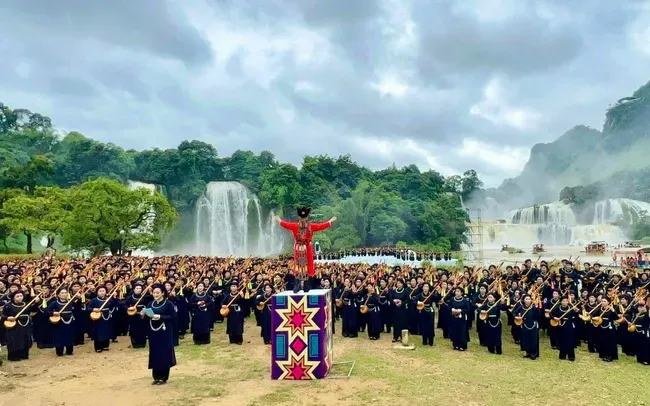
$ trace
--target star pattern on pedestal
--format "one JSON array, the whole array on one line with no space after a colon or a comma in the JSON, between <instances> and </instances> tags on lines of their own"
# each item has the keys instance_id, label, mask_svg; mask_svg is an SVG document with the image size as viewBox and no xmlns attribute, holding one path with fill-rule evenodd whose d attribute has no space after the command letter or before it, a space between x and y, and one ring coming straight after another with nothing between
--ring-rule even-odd
<instances>
[{"instance_id":1,"label":"star pattern on pedestal","mask_svg":"<svg viewBox=\"0 0 650 406\"><path fill-rule=\"evenodd\" d=\"M314 320L315 316L319 310L319 307L311 308L307 307L307 296L304 296L297 302L289 295L286 309L276 309L276 313L282 318L280 324L276 330L278 332L287 332L288 336L288 341L291 342L299 338L306 344L308 332L320 330Z\"/></svg>"},{"instance_id":2,"label":"star pattern on pedestal","mask_svg":"<svg viewBox=\"0 0 650 406\"><path fill-rule=\"evenodd\" d=\"M297 356L292 351L288 360L284 361L277 361L277 366L281 369L282 373L278 379L283 380L312 380L316 379L313 372L319 364L319 361L309 361L306 356Z\"/></svg>"}]
</instances>

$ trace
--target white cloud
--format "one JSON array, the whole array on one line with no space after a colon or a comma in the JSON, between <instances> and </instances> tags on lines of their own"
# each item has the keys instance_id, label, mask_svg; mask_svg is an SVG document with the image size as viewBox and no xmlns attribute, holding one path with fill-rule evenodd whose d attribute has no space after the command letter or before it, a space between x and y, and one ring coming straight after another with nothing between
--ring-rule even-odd
<instances>
[{"instance_id":1,"label":"white cloud","mask_svg":"<svg viewBox=\"0 0 650 406\"><path fill-rule=\"evenodd\" d=\"M650 3L646 2L639 8L636 19L629 25L628 34L632 43L636 49L646 55L650 56Z\"/></svg>"},{"instance_id":2,"label":"white cloud","mask_svg":"<svg viewBox=\"0 0 650 406\"><path fill-rule=\"evenodd\" d=\"M522 131L535 129L541 118L541 114L535 110L525 107L510 105L508 98L501 80L497 78L492 78L483 89L483 99L478 103L470 107L469 111L470 115L479 116L497 125L506 125Z\"/></svg>"},{"instance_id":3,"label":"white cloud","mask_svg":"<svg viewBox=\"0 0 650 406\"><path fill-rule=\"evenodd\" d=\"M187 138L212 142L223 156L237 149L270 150L281 160L299 164L305 154L350 154L358 163L378 169L395 162L398 166L416 164L423 170L433 168L448 176L473 167L489 186L518 173L528 158L528 149L537 142L549 142L578 123L600 128L607 104L629 94L649 79L650 41L650 9L619 1L582 2L499 0L371 0L306 2L302 0L279 0L268 2L159 0L121 8L119 2L91 2L79 8L46 2L14 2L0 9L0 37L19 37L22 41L1 43L0 85L3 103L49 115L57 127L82 131L89 136L129 148L172 147ZM174 17L165 19L167 3L173 3ZM148 15L146 25L131 17ZM86 18L76 10L87 10Z\"/></svg>"},{"instance_id":4,"label":"white cloud","mask_svg":"<svg viewBox=\"0 0 650 406\"><path fill-rule=\"evenodd\" d=\"M457 155L464 157L470 157L488 164L502 169L507 176L513 176L520 172L524 165L529 154L528 148L518 148L506 146L489 144L476 139L466 138L462 142L462 147L458 150Z\"/></svg>"},{"instance_id":5,"label":"white cloud","mask_svg":"<svg viewBox=\"0 0 650 406\"><path fill-rule=\"evenodd\" d=\"M396 97L401 97L405 95L409 89L409 86L403 83L399 79L388 77L383 77L380 81L376 83L372 83L371 86L377 90L383 95L388 95Z\"/></svg>"}]
</instances>

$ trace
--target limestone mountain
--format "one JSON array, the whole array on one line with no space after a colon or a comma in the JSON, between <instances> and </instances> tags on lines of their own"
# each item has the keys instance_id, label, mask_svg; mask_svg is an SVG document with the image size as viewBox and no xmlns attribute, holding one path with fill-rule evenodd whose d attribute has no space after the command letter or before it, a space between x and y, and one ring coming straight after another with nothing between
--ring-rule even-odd
<instances>
[{"instance_id":1,"label":"limestone mountain","mask_svg":"<svg viewBox=\"0 0 650 406\"><path fill-rule=\"evenodd\" d=\"M557 200L560 192L566 187L573 187L592 184L599 190L599 185L617 185L616 193L640 195L634 188L626 186L625 182L632 183L637 187L643 174L648 175L644 168L650 168L650 161L646 158L650 150L650 81L629 96L620 99L606 111L605 122L602 131L580 125L575 126L551 143L539 143L532 147L530 157L520 175L514 178L504 180L501 186L491 193L501 204L516 196L516 206L548 202ZM602 197L629 197L627 196L602 196L610 193L597 192Z\"/></svg>"}]
</instances>

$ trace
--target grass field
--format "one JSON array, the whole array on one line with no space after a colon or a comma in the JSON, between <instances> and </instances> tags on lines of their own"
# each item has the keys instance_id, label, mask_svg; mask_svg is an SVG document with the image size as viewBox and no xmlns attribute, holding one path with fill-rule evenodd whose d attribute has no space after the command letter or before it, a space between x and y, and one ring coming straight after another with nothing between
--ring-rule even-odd
<instances>
[{"instance_id":1,"label":"grass field","mask_svg":"<svg viewBox=\"0 0 650 406\"><path fill-rule=\"evenodd\" d=\"M448 341L438 337L433 347L418 346L415 351L393 350L388 334L373 343L364 337L349 340L335 335L335 361L355 361L356 365L350 379L329 379L313 382L271 381L269 372L270 348L261 344L259 330L247 321L244 346L228 346L223 324L217 326L211 346L193 346L189 335L177 349L178 366L172 369L170 381L165 387L151 386L150 372L146 368L148 351L128 349L128 338L122 337L109 353L94 354L90 343L76 349L75 357L56 358L52 350L34 350L29 361L21 363L6 363L0 370L0 405L110 405L147 404L194 405L363 405L369 404L458 405L650 405L650 368L636 363L634 359L623 355L619 361L607 364L580 347L576 362L560 361L543 336L541 358L535 361L524 360L508 334L504 334L504 355L491 355L473 339L467 352L461 353L452 350Z\"/></svg>"}]
</instances>

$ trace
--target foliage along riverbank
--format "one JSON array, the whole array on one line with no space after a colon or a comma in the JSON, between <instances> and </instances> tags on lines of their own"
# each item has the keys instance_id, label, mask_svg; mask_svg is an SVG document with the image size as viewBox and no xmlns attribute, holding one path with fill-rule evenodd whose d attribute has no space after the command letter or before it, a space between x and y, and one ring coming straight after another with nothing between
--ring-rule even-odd
<instances>
[{"instance_id":1,"label":"foliage along riverbank","mask_svg":"<svg viewBox=\"0 0 650 406\"><path fill-rule=\"evenodd\" d=\"M272 152L235 151L231 156L220 157L215 147L202 141L183 141L177 148L136 151L124 149L117 145L96 141L75 131L63 133L55 128L49 118L23 109L13 109L0 103L0 187L33 191L38 186L56 186L65 189L80 185L85 181L102 177L122 182L132 180L159 185L172 206L181 214L181 220L173 238L166 239L171 245L184 243L191 235L191 219L197 199L205 192L207 183L214 181L237 181L245 185L258 196L266 209L274 209L291 217L297 205L312 205L315 209L313 215L327 217L335 214L341 222L323 235L322 248L340 248L402 243L423 245L442 251L458 249L464 237L466 213L462 210L460 196L465 197L483 185L474 170L468 170L461 176L444 177L434 170L421 171L414 165L401 168L394 167L373 171L355 163L349 155L337 157L321 156L305 156L300 166L278 162ZM5 238L12 232L5 227L0 230L0 238Z\"/></svg>"}]
</instances>

